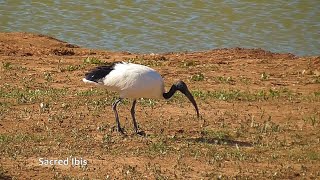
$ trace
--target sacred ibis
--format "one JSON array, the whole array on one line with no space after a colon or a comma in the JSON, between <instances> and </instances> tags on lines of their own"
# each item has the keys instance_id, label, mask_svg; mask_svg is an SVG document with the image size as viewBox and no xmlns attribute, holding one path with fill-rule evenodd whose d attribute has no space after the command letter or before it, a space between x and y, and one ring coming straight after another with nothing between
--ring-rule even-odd
<instances>
[{"instance_id":1,"label":"sacred ibis","mask_svg":"<svg viewBox=\"0 0 320 180\"><path fill-rule=\"evenodd\" d=\"M168 99L172 97L177 90L181 92L188 98L195 108L198 118L199 116L199 112L198 107L192 95L188 89L187 85L181 80L173 84L168 92L165 93L164 82L160 74L153 69L149 67L142 65L131 63L120 62L118 63L114 63L110 65L100 66L93 69L85 74L84 82L104 86L107 90L114 91L118 92L120 96L112 105L115 116L118 131L123 134L123 130L121 127L117 110L116 108L123 98L129 98L133 99L133 103L131 109L131 114L133 121L134 129L137 134L140 134L144 132L138 132L138 126L135 117L135 107L137 98L151 98L162 99L160 98Z\"/></svg>"}]
</instances>

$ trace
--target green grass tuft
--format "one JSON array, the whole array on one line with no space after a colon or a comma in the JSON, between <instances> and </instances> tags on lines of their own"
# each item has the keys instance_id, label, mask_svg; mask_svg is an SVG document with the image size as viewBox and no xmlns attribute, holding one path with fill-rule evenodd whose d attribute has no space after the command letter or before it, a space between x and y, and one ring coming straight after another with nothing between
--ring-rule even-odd
<instances>
[{"instance_id":1,"label":"green grass tuft","mask_svg":"<svg viewBox=\"0 0 320 180\"><path fill-rule=\"evenodd\" d=\"M202 81L206 78L205 77L202 73L198 73L196 74L192 76L191 75L191 80L194 81Z\"/></svg>"},{"instance_id":2,"label":"green grass tuft","mask_svg":"<svg viewBox=\"0 0 320 180\"><path fill-rule=\"evenodd\" d=\"M13 67L12 64L9 62L2 62L2 67L7 70L13 69L11 68Z\"/></svg>"},{"instance_id":3,"label":"green grass tuft","mask_svg":"<svg viewBox=\"0 0 320 180\"><path fill-rule=\"evenodd\" d=\"M90 64L101 65L106 63L102 61L95 57L88 57L82 61L84 62L82 63L86 64Z\"/></svg>"}]
</instances>

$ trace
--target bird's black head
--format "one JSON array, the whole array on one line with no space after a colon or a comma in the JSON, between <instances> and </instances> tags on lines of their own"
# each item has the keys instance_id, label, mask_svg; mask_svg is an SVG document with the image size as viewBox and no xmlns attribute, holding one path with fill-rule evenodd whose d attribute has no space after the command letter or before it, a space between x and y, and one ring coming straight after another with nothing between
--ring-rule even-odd
<instances>
[{"instance_id":1,"label":"bird's black head","mask_svg":"<svg viewBox=\"0 0 320 180\"><path fill-rule=\"evenodd\" d=\"M189 100L193 105L195 107L197 114L198 119L199 117L199 112L198 107L195 100L194 99L194 98L190 92L187 86L184 82L180 80L181 81L176 82L174 85L176 88L178 90L184 94Z\"/></svg>"},{"instance_id":2,"label":"bird's black head","mask_svg":"<svg viewBox=\"0 0 320 180\"><path fill-rule=\"evenodd\" d=\"M187 86L184 82L180 80L181 81L176 82L174 85L177 89L178 90L182 92L183 93L187 90L188 90Z\"/></svg>"},{"instance_id":3,"label":"bird's black head","mask_svg":"<svg viewBox=\"0 0 320 180\"><path fill-rule=\"evenodd\" d=\"M198 119L199 117L199 112L198 107L194 99L194 98L190 92L187 86L184 82L180 80L181 81L179 81L172 85L170 89L167 93L163 93L163 97L166 99L170 99L174 94L177 90L183 93L189 100L193 105L195 107L197 114Z\"/></svg>"}]
</instances>

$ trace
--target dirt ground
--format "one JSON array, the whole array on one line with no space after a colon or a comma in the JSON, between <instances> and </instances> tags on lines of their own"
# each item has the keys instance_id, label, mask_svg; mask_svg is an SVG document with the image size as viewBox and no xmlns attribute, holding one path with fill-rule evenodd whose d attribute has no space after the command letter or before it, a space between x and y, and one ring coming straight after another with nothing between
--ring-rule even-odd
<instances>
[{"instance_id":1,"label":"dirt ground","mask_svg":"<svg viewBox=\"0 0 320 180\"><path fill-rule=\"evenodd\" d=\"M257 49L218 49L201 52L187 52L160 54L134 54L126 52L115 52L82 48L47 36L24 33L0 33L0 179L229 179L318 179L320 175L320 57L298 57L292 54L280 54ZM96 66L116 61L128 61L142 64L152 67L162 74L168 90L175 81L181 79L187 83L199 106L201 117L198 119L192 106L185 97L178 93L169 101L162 100L140 99L136 107L136 117L140 128L146 132L145 137L135 135L130 114L131 100L124 101L118 108L121 123L126 132L126 136L118 134L115 130L115 121L111 103L117 98L117 94L82 82L84 73ZM68 165L40 165L40 158L52 160L68 160Z\"/></svg>"}]
</instances>

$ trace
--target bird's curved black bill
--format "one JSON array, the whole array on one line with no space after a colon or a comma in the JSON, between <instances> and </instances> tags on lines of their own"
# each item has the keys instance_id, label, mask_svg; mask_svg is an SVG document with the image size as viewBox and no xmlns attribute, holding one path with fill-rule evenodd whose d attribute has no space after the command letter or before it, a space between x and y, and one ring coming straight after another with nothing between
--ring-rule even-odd
<instances>
[{"instance_id":1,"label":"bird's curved black bill","mask_svg":"<svg viewBox=\"0 0 320 180\"><path fill-rule=\"evenodd\" d=\"M194 98L188 89L189 88L185 88L183 92L181 93L185 94L185 95L193 105L194 106L197 113L197 117L199 118L200 114L199 116L199 112L197 104L195 100L194 99Z\"/></svg>"},{"instance_id":2,"label":"bird's curved black bill","mask_svg":"<svg viewBox=\"0 0 320 180\"><path fill-rule=\"evenodd\" d=\"M166 99L168 99L172 97L173 95L177 90L184 94L189 100L193 105L194 106L197 113L197 117L199 118L200 114L199 116L199 111L196 101L195 102L194 98L190 92L187 86L184 82L180 80L181 81L179 81L172 85L169 91L170 92L164 93L163 92L163 97Z\"/></svg>"}]
</instances>

